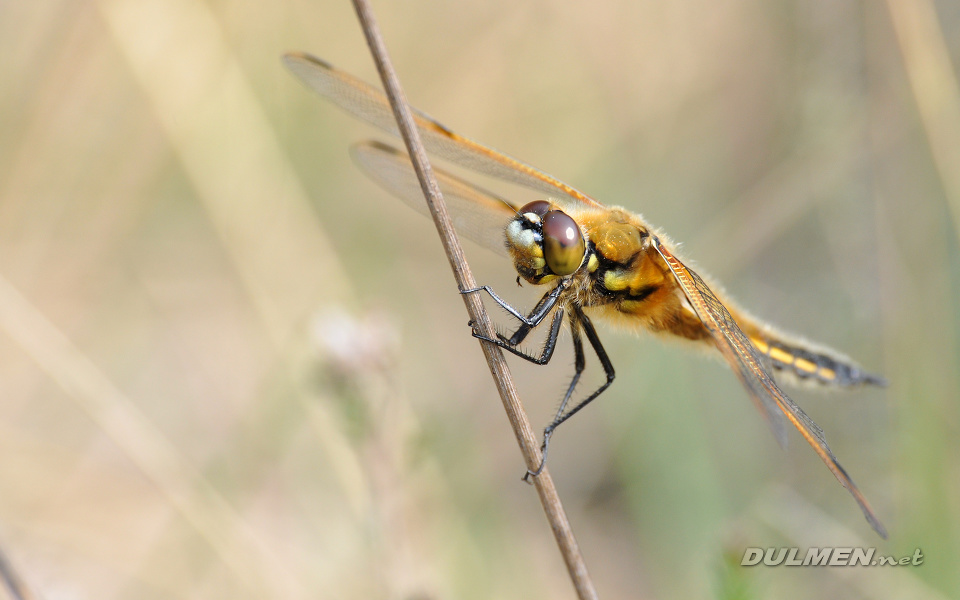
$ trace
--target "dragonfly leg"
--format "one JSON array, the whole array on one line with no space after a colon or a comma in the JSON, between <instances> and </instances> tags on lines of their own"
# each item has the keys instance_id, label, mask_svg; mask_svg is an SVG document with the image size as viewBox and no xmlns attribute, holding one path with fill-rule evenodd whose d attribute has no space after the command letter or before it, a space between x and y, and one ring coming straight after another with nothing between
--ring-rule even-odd
<instances>
[{"instance_id":1,"label":"dragonfly leg","mask_svg":"<svg viewBox=\"0 0 960 600\"><path fill-rule=\"evenodd\" d=\"M615 370L590 320L579 307L575 307L570 315L576 358L576 371L555 419L544 429L544 439L541 451L543 457L540 465L537 470L526 474L524 480L540 474L544 467L550 439L557 427L582 409L601 394L611 385L615 378ZM596 390L568 411L564 411L575 386L579 380L585 364L580 333L582 329L600 361L607 380Z\"/></svg>"},{"instance_id":2,"label":"dragonfly leg","mask_svg":"<svg viewBox=\"0 0 960 600\"><path fill-rule=\"evenodd\" d=\"M556 303L559 292L558 288L554 288L542 297L531 311L526 320L532 321L538 317L546 305L548 310ZM536 325L529 324L526 322L522 322L517 329L509 338L498 334L498 336L509 345L516 346L523 342L523 341ZM538 319L542 320L543 316Z\"/></svg>"},{"instance_id":3,"label":"dragonfly leg","mask_svg":"<svg viewBox=\"0 0 960 600\"><path fill-rule=\"evenodd\" d=\"M486 291L495 302L502 308L523 324L532 328L539 325L556 304L561 293L566 286L566 280L561 280L559 284L542 297L528 317L522 314L522 313L497 295L490 287L486 285L471 289L461 290L461 294L477 293L481 291Z\"/></svg>"},{"instance_id":4,"label":"dragonfly leg","mask_svg":"<svg viewBox=\"0 0 960 600\"><path fill-rule=\"evenodd\" d=\"M575 372L554 418L554 423L560 420L585 368L585 357L581 335L580 324L573 314L570 314L570 323L575 355ZM556 426L548 427L545 431L541 451L541 462L535 471L528 470L522 479L529 482L529 476L537 477L545 467L550 438Z\"/></svg>"},{"instance_id":5,"label":"dragonfly leg","mask_svg":"<svg viewBox=\"0 0 960 600\"><path fill-rule=\"evenodd\" d=\"M472 334L475 338L495 344L499 347L521 358L539 365L546 365L550 360L555 350L564 311L562 308L558 308L551 322L550 331L539 356L528 354L515 346L520 342L512 342L519 336L521 342L531 328L524 323L510 340L499 334L497 339L489 338L474 330ZM522 334L523 328L527 328Z\"/></svg>"},{"instance_id":6,"label":"dragonfly leg","mask_svg":"<svg viewBox=\"0 0 960 600\"><path fill-rule=\"evenodd\" d=\"M565 285L561 284L544 294L527 317L521 316L517 318L522 322L517 329L509 338L498 332L497 339L489 338L482 335L473 328L473 336L479 339L493 343L513 354L536 364L543 365L548 363L554 352L562 320L563 309L558 309L552 320L549 334L538 356L531 355L517 348L533 329L540 324L549 312L556 307L560 292ZM485 286L462 292L468 293L485 290L510 313L519 315L519 311L503 301Z\"/></svg>"}]
</instances>

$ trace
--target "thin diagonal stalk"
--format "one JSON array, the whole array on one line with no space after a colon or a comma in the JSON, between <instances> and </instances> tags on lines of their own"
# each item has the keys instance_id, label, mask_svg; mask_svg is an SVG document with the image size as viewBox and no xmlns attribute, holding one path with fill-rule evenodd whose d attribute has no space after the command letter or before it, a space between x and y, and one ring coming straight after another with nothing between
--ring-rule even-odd
<instances>
[{"instance_id":1,"label":"thin diagonal stalk","mask_svg":"<svg viewBox=\"0 0 960 600\"><path fill-rule=\"evenodd\" d=\"M14 568L3 552L2 548L0 548L0 581L12 600L34 600L36 596L27 585L23 579Z\"/></svg>"},{"instance_id":2,"label":"thin diagonal stalk","mask_svg":"<svg viewBox=\"0 0 960 600\"><path fill-rule=\"evenodd\" d=\"M934 3L929 0L904 1L888 0L887 4L906 70L932 154L934 164L940 176L947 202L953 218L955 232L960 234L960 86Z\"/></svg>"},{"instance_id":3,"label":"thin diagonal stalk","mask_svg":"<svg viewBox=\"0 0 960 600\"><path fill-rule=\"evenodd\" d=\"M455 277L459 289L474 289L476 285L451 222L397 76L390 62L374 16L367 0L352 0L391 104L394 114ZM543 507L579 598L583 600L598 598L557 492L548 471L544 470L534 481ZM487 342L481 342L484 354L529 470L536 470L541 460L537 437L522 406L504 356L498 347ZM482 335L493 338L495 333L478 294L462 294L470 318Z\"/></svg>"}]
</instances>

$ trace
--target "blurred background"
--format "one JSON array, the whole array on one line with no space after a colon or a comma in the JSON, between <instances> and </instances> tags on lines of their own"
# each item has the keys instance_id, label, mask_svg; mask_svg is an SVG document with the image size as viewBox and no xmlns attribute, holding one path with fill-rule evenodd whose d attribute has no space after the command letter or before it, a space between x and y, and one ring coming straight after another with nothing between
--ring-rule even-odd
<instances>
[{"instance_id":1,"label":"blurred background","mask_svg":"<svg viewBox=\"0 0 960 600\"><path fill-rule=\"evenodd\" d=\"M279 62L283 51L306 50L373 83L377 77L349 2L319 1L55 0L0 3L0 549L9 568L40 598L573 598L572 590L533 489L519 482L524 466L430 222L365 180L348 158L349 144L378 134L308 92ZM455 130L553 173L606 203L627 206L670 234L693 265L717 279L742 306L782 328L836 348L891 380L888 389L826 394L804 389L791 394L816 421L891 533L885 543L870 530L853 501L797 434L782 452L728 367L673 345L599 328L619 377L609 392L555 435L549 463L600 595L605 598L950 598L960 591L960 431L958 392L960 177L960 4L945 0L834 1L508 2L457 3L421 0L373 5L409 100ZM924 555L919 568L740 568L747 547L874 547L884 556ZM542 368L511 360L522 397L537 428L548 422L572 369L566 336L552 364ZM538 291L516 287L508 260L465 242L475 276L526 307ZM602 377L592 356L584 389Z\"/></svg>"}]
</instances>

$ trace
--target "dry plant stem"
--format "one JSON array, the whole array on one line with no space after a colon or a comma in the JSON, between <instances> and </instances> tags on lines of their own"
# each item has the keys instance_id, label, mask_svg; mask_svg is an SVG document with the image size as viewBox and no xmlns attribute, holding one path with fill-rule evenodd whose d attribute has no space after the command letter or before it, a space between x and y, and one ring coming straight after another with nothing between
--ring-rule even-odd
<instances>
[{"instance_id":1,"label":"dry plant stem","mask_svg":"<svg viewBox=\"0 0 960 600\"><path fill-rule=\"evenodd\" d=\"M2 589L6 589L7 594L0 594L2 598L10 598L14 600L32 600L36 597L26 585L22 579L16 572L0 548L0 580L3 584Z\"/></svg>"},{"instance_id":2,"label":"dry plant stem","mask_svg":"<svg viewBox=\"0 0 960 600\"><path fill-rule=\"evenodd\" d=\"M451 223L437 183L434 177L397 76L389 60L386 49L371 9L367 0L353 0L356 11L382 80L409 155L411 159L460 290L477 287ZM548 471L544 469L538 477L533 478L543 507L579 598L583 600L598 598L556 490ZM539 441L520 402L515 386L501 350L493 344L481 342L483 351L529 470L536 470L540 463ZM462 294L468 313L481 334L493 338L495 333L478 294Z\"/></svg>"}]
</instances>

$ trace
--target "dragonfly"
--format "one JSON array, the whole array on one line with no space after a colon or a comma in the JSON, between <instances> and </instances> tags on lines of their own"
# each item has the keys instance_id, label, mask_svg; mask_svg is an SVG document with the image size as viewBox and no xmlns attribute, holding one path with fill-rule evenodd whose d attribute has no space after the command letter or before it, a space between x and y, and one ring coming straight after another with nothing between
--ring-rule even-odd
<instances>
[{"instance_id":1,"label":"dragonfly","mask_svg":"<svg viewBox=\"0 0 960 600\"><path fill-rule=\"evenodd\" d=\"M867 385L885 386L887 381L864 370L839 353L778 331L738 308L679 258L670 239L635 213L621 207L605 205L545 172L458 134L419 110L411 109L424 146L430 154L463 168L541 193L544 197L521 206L448 172L434 168L434 173L459 234L511 258L519 280L548 289L530 312L519 311L486 285L461 293L486 293L518 323L513 334L487 338L474 329L473 335L533 363L544 365L551 360L563 322L568 323L574 350L574 374L552 422L543 430L543 461L532 477L542 472L550 439L557 427L601 395L615 380L615 369L600 340L592 319L606 320L617 327L651 332L665 337L683 339L720 352L770 425L781 447L786 445L788 423L794 427L856 501L870 525L884 539L888 535L873 509L828 446L823 430L781 389L772 373L791 383L806 383L835 388L855 388ZM382 91L304 52L284 55L283 62L304 84L346 112L393 135L400 135L390 105ZM352 147L353 159L369 178L417 210L430 215L407 153L379 141L366 141ZM571 404L586 363L584 338L597 357L606 377L603 383L591 393ZM540 352L531 354L519 347L532 331L546 323L548 331Z\"/></svg>"}]
</instances>

